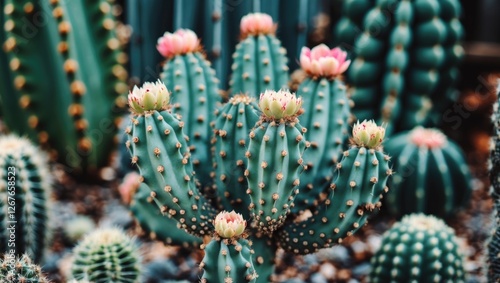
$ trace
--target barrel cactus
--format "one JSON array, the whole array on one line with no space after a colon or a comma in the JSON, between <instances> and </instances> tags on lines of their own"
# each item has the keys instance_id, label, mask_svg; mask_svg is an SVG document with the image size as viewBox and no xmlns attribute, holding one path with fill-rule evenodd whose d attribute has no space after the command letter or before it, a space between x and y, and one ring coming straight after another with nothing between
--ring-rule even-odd
<instances>
[{"instance_id":1,"label":"barrel cactus","mask_svg":"<svg viewBox=\"0 0 500 283\"><path fill-rule=\"evenodd\" d=\"M50 194L52 190L47 156L29 140L12 135L0 137L0 168L1 166L0 191L1 228L0 235L0 253L6 253L13 251L15 256L26 254L36 262L41 262L50 233L48 222Z\"/></svg>"},{"instance_id":2,"label":"barrel cactus","mask_svg":"<svg viewBox=\"0 0 500 283\"><path fill-rule=\"evenodd\" d=\"M428 129L417 127L413 131L401 133L392 137L385 145L385 149L392 157L394 164L394 169L397 173L390 182L390 186L393 191L387 196L386 201L388 211L396 215L401 215L418 212L444 217L449 215L467 204L471 193L472 187L470 172L461 150L455 143L447 138L443 133L436 129Z\"/></svg>"},{"instance_id":3,"label":"barrel cactus","mask_svg":"<svg viewBox=\"0 0 500 283\"><path fill-rule=\"evenodd\" d=\"M14 254L5 253L0 260L0 282L19 283L49 283L50 281L43 275L41 267L33 263L31 259L26 255L17 258Z\"/></svg>"},{"instance_id":4,"label":"barrel cactus","mask_svg":"<svg viewBox=\"0 0 500 283\"><path fill-rule=\"evenodd\" d=\"M79 281L81 280L98 283L110 282L125 283L134 283L139 282L139 263L140 263L138 250L132 239L119 229L115 228L110 228L106 229L99 229L86 236L73 250L74 256L74 260L71 269L71 274L72 278Z\"/></svg>"},{"instance_id":5,"label":"barrel cactus","mask_svg":"<svg viewBox=\"0 0 500 283\"><path fill-rule=\"evenodd\" d=\"M465 273L463 265L463 259L455 232L440 219L422 214L412 214L404 217L401 221L394 224L391 229L386 232L382 240L381 247L372 258L372 268L369 278L372 283L392 282L465 282Z\"/></svg>"}]
</instances>

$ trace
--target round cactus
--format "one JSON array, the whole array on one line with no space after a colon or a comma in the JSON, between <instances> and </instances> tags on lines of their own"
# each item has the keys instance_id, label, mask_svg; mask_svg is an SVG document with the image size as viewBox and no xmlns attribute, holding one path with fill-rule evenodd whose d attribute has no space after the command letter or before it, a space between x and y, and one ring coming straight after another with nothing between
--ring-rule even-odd
<instances>
[{"instance_id":1,"label":"round cactus","mask_svg":"<svg viewBox=\"0 0 500 283\"><path fill-rule=\"evenodd\" d=\"M85 237L73 250L74 256L74 261L71 270L72 277L77 280L86 280L91 282L100 283L114 282L119 283L134 283L139 282L139 263L140 263L138 250L133 240L117 228L97 230Z\"/></svg>"},{"instance_id":2,"label":"round cactus","mask_svg":"<svg viewBox=\"0 0 500 283\"><path fill-rule=\"evenodd\" d=\"M0 185L3 189L0 193L0 223L3 228L0 232L0 253L8 252L14 246L17 257L25 253L36 262L42 259L44 250L47 243L49 233L48 224L48 204L50 193L52 189L47 157L40 149L36 147L27 139L18 137L14 135L0 137L0 181ZM13 242L11 235L15 235Z\"/></svg>"},{"instance_id":3,"label":"round cactus","mask_svg":"<svg viewBox=\"0 0 500 283\"><path fill-rule=\"evenodd\" d=\"M372 258L372 270L370 274L370 282L376 283L395 282L451 282L455 283L464 282L463 256L460 251L454 231L441 220L434 217L421 214L412 214L405 217L384 234L381 247Z\"/></svg>"},{"instance_id":4,"label":"round cactus","mask_svg":"<svg viewBox=\"0 0 500 283\"><path fill-rule=\"evenodd\" d=\"M20 258L16 258L15 254L5 254L0 260L0 282L17 283L47 283L50 281L43 276L41 267L32 263L31 259L26 255L21 256Z\"/></svg>"},{"instance_id":5,"label":"round cactus","mask_svg":"<svg viewBox=\"0 0 500 283\"><path fill-rule=\"evenodd\" d=\"M392 214L401 215L418 212L444 217L450 214L467 203L472 187L470 172L459 147L438 130L418 127L411 131L398 134L391 138L385 145L385 149L392 157L396 174L389 184L392 190L386 199L386 207Z\"/></svg>"}]
</instances>

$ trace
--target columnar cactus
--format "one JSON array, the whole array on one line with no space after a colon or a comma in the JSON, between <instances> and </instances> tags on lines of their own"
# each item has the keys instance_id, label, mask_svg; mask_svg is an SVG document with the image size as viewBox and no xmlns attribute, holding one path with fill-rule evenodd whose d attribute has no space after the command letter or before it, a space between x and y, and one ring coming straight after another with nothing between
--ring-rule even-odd
<instances>
[{"instance_id":1,"label":"columnar cactus","mask_svg":"<svg viewBox=\"0 0 500 283\"><path fill-rule=\"evenodd\" d=\"M428 216L421 214L412 214L405 217L384 234L380 250L372 257L372 270L370 274L370 282L377 283L392 282L465 282L465 274L463 266L463 258L454 231L441 220L432 216Z\"/></svg>"},{"instance_id":2,"label":"columnar cactus","mask_svg":"<svg viewBox=\"0 0 500 283\"><path fill-rule=\"evenodd\" d=\"M363 31L363 22L365 17L367 13L375 4L375 0L345 0L342 4L342 16L339 20L334 27L334 36L333 40L336 45L339 45L348 51L353 51L354 45L357 38Z\"/></svg>"},{"instance_id":3,"label":"columnar cactus","mask_svg":"<svg viewBox=\"0 0 500 283\"><path fill-rule=\"evenodd\" d=\"M14 253L14 257L26 254L37 263L41 260L49 237L48 220L48 212L50 193L52 189L47 157L27 139L11 135L0 137L0 182L0 213L1 217L0 246L0 253Z\"/></svg>"},{"instance_id":4,"label":"columnar cactus","mask_svg":"<svg viewBox=\"0 0 500 283\"><path fill-rule=\"evenodd\" d=\"M464 49L459 45L463 30L458 19L460 12L460 4L458 0L420 0L416 1L400 0L379 0L365 15L362 31L354 42L354 52L356 56L348 73L348 79L352 87L352 97L356 106L354 113L358 119L374 117L388 125L388 134L398 130L410 129L418 125L433 126L439 121L441 108L452 93L457 75L457 65ZM339 27L337 33L343 30Z\"/></svg>"},{"instance_id":5,"label":"columnar cactus","mask_svg":"<svg viewBox=\"0 0 500 283\"><path fill-rule=\"evenodd\" d=\"M466 204L472 189L470 173L460 148L437 129L425 129L417 126L413 131L401 133L392 137L385 145L385 149L392 157L396 174L390 182L390 186L393 191L387 196L386 201L388 211L396 215L401 215L418 212L435 215L441 217L447 216Z\"/></svg>"},{"instance_id":6,"label":"columnar cactus","mask_svg":"<svg viewBox=\"0 0 500 283\"><path fill-rule=\"evenodd\" d=\"M255 128L249 133L250 139L247 153L248 165L245 175L248 181L247 193L251 201L250 205L251 215L257 223L258 228L265 232L271 233L282 225L293 204L294 199L298 192L298 187L300 183L299 175L303 169L303 161L302 156L305 149L308 144L303 136L306 130L298 122L297 116L301 114L302 100L290 92L282 90L278 92L270 91L263 92L260 97L259 106L263 113Z\"/></svg>"},{"instance_id":7,"label":"columnar cactus","mask_svg":"<svg viewBox=\"0 0 500 283\"><path fill-rule=\"evenodd\" d=\"M336 166L336 170L329 188L327 197L318 204L320 208L315 211L312 216L303 221L287 225L279 232L280 244L286 251L298 254L305 254L315 252L322 248L326 248L341 242L343 238L351 235L365 224L368 216L377 208L381 206L380 199L381 195L388 190L386 183L388 176L392 175L392 171L389 167L389 157L382 152L380 147L385 134L385 128L376 125L373 121L365 121L354 125L353 130L352 148L344 152L342 160Z\"/></svg>"},{"instance_id":8,"label":"columnar cactus","mask_svg":"<svg viewBox=\"0 0 500 283\"><path fill-rule=\"evenodd\" d=\"M4 254L0 260L0 282L19 283L48 283L49 281L43 274L40 266L33 264L31 259L26 255L24 255L18 258L14 255L10 254Z\"/></svg>"},{"instance_id":9,"label":"columnar cactus","mask_svg":"<svg viewBox=\"0 0 500 283\"><path fill-rule=\"evenodd\" d=\"M111 282L124 283L137 283L139 279L140 263L138 250L133 240L117 228L111 228L109 229L99 229L88 235L73 249L74 259L71 269L71 275L73 279L99 283Z\"/></svg>"},{"instance_id":10,"label":"columnar cactus","mask_svg":"<svg viewBox=\"0 0 500 283\"><path fill-rule=\"evenodd\" d=\"M190 140L190 148L194 169L199 173L196 177L204 187L210 186L212 181L210 170L200 170L200 168L210 168L212 165L210 140L212 135L212 129L210 124L214 119L213 111L220 100L218 85L218 80L215 76L215 71L210 67L210 63L205 59L198 39L194 31L181 29L173 33L166 32L158 41L157 49L167 60L160 75L167 88L173 91L171 97L174 113L179 114L185 122L183 130Z\"/></svg>"},{"instance_id":11,"label":"columnar cactus","mask_svg":"<svg viewBox=\"0 0 500 283\"><path fill-rule=\"evenodd\" d=\"M5 34L4 48L8 66L9 70L3 66L0 70L8 72L0 77L2 81L0 91L6 124L13 131L19 134L28 135L32 140L52 149L51 153L59 161L67 166L67 171L75 174L90 173L108 164L120 110L127 104L124 95L129 90L125 82L128 73L122 65L126 62L128 56L120 51L120 43L115 35L116 21L112 15L111 6L106 0L94 0L90 1L76 0L69 4L64 1L53 1L3 0L2 6Z\"/></svg>"},{"instance_id":12,"label":"columnar cactus","mask_svg":"<svg viewBox=\"0 0 500 283\"><path fill-rule=\"evenodd\" d=\"M302 125L308 130L304 137L312 144L305 154L307 169L301 177L300 193L297 198L295 211L313 207L317 197L330 183L331 172L335 163L339 160L348 136L348 127L350 123L351 113L346 88L339 76L349 68L350 60L346 60L347 54L338 48L330 49L323 44L310 49L304 46L300 59L301 67L306 73L308 77L299 85L298 94L304 99L305 110L300 119Z\"/></svg>"},{"instance_id":13,"label":"columnar cactus","mask_svg":"<svg viewBox=\"0 0 500 283\"><path fill-rule=\"evenodd\" d=\"M210 220L214 213L196 187L190 150L186 140L190 139L183 133L184 122L177 119L169 108L170 93L162 82L146 83L142 88L135 87L129 95L129 103L132 112L131 121L131 126L127 127L126 132L129 137L127 144L132 156L132 163L138 166L142 177L141 181L146 184L151 191L150 196L159 208L162 214L168 214L181 223L181 228L185 229L198 236L205 236L211 229Z\"/></svg>"},{"instance_id":14,"label":"columnar cactus","mask_svg":"<svg viewBox=\"0 0 500 283\"><path fill-rule=\"evenodd\" d=\"M258 121L260 116L260 111L254 98L241 94L233 96L221 109L216 110L216 118L214 126L215 138L215 152L214 156L216 177L217 191L219 201L223 209L227 210L232 209L241 214L246 219L250 218L249 210L250 200L247 195L246 191L248 187L246 177L243 175L247 167L247 159L245 155L248 145L250 139L248 134ZM225 190L225 188L240 188L236 190Z\"/></svg>"},{"instance_id":15,"label":"columnar cactus","mask_svg":"<svg viewBox=\"0 0 500 283\"><path fill-rule=\"evenodd\" d=\"M286 88L289 79L286 54L286 50L282 47L280 42L275 36L276 27L272 19L269 15L260 13L255 13L244 16L241 20L240 28L242 41L237 45L235 53L233 55L234 62L232 66L232 73L230 83L231 93L236 94L241 92L253 97L257 97L261 93L267 90Z\"/></svg>"},{"instance_id":16,"label":"columnar cactus","mask_svg":"<svg viewBox=\"0 0 500 283\"><path fill-rule=\"evenodd\" d=\"M253 251L251 250L250 245L243 234L246 227L246 222L241 215L233 211L229 212L223 211L217 215L214 221L215 231L213 239L207 245L203 247L205 254L204 258L200 266L204 271L201 281L202 283L219 282L256 282L257 275L253 267L252 260Z\"/></svg>"}]
</instances>

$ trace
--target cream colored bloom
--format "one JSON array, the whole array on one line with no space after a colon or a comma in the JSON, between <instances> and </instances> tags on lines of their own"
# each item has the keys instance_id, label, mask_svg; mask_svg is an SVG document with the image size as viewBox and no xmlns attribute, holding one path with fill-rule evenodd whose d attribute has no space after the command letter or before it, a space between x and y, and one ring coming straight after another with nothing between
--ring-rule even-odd
<instances>
[{"instance_id":1,"label":"cream colored bloom","mask_svg":"<svg viewBox=\"0 0 500 283\"><path fill-rule=\"evenodd\" d=\"M302 103L302 98L297 98L295 94L290 92L287 90L283 90L275 91L267 90L260 95L259 106L264 115L269 118L279 120L285 118L290 118L299 115L301 109Z\"/></svg>"},{"instance_id":2,"label":"cream colored bloom","mask_svg":"<svg viewBox=\"0 0 500 283\"><path fill-rule=\"evenodd\" d=\"M364 120L361 124L359 121L353 126L353 141L357 146L371 148L376 148L380 146L383 141L385 134L385 128L381 126L377 126L377 124L372 120L368 121Z\"/></svg>"},{"instance_id":3,"label":"cream colored bloom","mask_svg":"<svg viewBox=\"0 0 500 283\"><path fill-rule=\"evenodd\" d=\"M246 227L246 222L241 214L237 213L234 210L230 212L224 211L220 212L216 217L214 222L215 230L218 235L223 238L230 238L240 236L244 231Z\"/></svg>"},{"instance_id":4,"label":"cream colored bloom","mask_svg":"<svg viewBox=\"0 0 500 283\"><path fill-rule=\"evenodd\" d=\"M129 105L132 111L137 114L140 115L147 111L157 110L159 111L167 109L170 98L170 94L168 90L164 84L159 80L154 83L148 82L144 83L142 87L134 86L133 90L129 94L128 99Z\"/></svg>"}]
</instances>

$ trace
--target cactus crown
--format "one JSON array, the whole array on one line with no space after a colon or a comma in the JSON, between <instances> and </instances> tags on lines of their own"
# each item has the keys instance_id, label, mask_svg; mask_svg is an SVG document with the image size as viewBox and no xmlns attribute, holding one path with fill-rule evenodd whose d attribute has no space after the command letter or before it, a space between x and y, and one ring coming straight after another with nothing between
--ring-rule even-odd
<instances>
[{"instance_id":1,"label":"cactus crown","mask_svg":"<svg viewBox=\"0 0 500 283\"><path fill-rule=\"evenodd\" d=\"M255 101L255 99L245 94L236 94L229 99L228 103L230 103L234 105L236 105L240 103L244 103L247 105Z\"/></svg>"},{"instance_id":2,"label":"cactus crown","mask_svg":"<svg viewBox=\"0 0 500 283\"><path fill-rule=\"evenodd\" d=\"M157 49L161 55L169 59L179 55L190 53L200 50L200 41L197 36L192 30L186 29L180 29L173 33L165 32L163 36L158 39L157 45Z\"/></svg>"},{"instance_id":3,"label":"cactus crown","mask_svg":"<svg viewBox=\"0 0 500 283\"><path fill-rule=\"evenodd\" d=\"M263 114L262 116L263 120L270 121L280 122L285 121L295 121L297 116L301 115L303 111L301 107L302 105L302 99L296 97L295 93L285 90L274 91L266 90L265 92L260 94L259 106Z\"/></svg>"},{"instance_id":4,"label":"cactus crown","mask_svg":"<svg viewBox=\"0 0 500 283\"><path fill-rule=\"evenodd\" d=\"M169 104L170 98L170 94L164 83L159 80L154 83L148 82L144 83L142 87L134 86L133 90L129 94L128 99L130 108L132 112L138 115L142 115L147 112L157 110L159 111L167 109Z\"/></svg>"},{"instance_id":5,"label":"cactus crown","mask_svg":"<svg viewBox=\"0 0 500 283\"><path fill-rule=\"evenodd\" d=\"M302 48L300 58L300 64L302 69L310 76L316 78L325 77L329 79L333 79L345 72L352 61L347 60L347 52L343 51L339 47L331 49L326 44L321 44L311 49L304 47Z\"/></svg>"},{"instance_id":6,"label":"cactus crown","mask_svg":"<svg viewBox=\"0 0 500 283\"><path fill-rule=\"evenodd\" d=\"M264 34L274 34L276 30L276 25L273 24L273 21L270 15L262 13L252 13L242 17L240 25L241 38L245 38L249 36L254 36Z\"/></svg>"},{"instance_id":7,"label":"cactus crown","mask_svg":"<svg viewBox=\"0 0 500 283\"><path fill-rule=\"evenodd\" d=\"M447 142L447 138L442 132L437 129L428 129L421 127L416 127L410 134L410 138L411 142L420 147L437 148L443 148Z\"/></svg>"},{"instance_id":8,"label":"cactus crown","mask_svg":"<svg viewBox=\"0 0 500 283\"><path fill-rule=\"evenodd\" d=\"M246 222L241 214L237 213L234 210L230 212L223 211L218 214L215 219L214 222L215 231L217 235L223 238L229 238L238 237L243 234L246 227Z\"/></svg>"},{"instance_id":9,"label":"cactus crown","mask_svg":"<svg viewBox=\"0 0 500 283\"><path fill-rule=\"evenodd\" d=\"M383 126L379 126L372 120L367 121L365 120L360 123L359 121L353 125L353 130L352 132L353 136L351 140L352 144L359 147L366 147L372 149L378 149L382 143L384 139L385 133L385 129Z\"/></svg>"}]
</instances>

